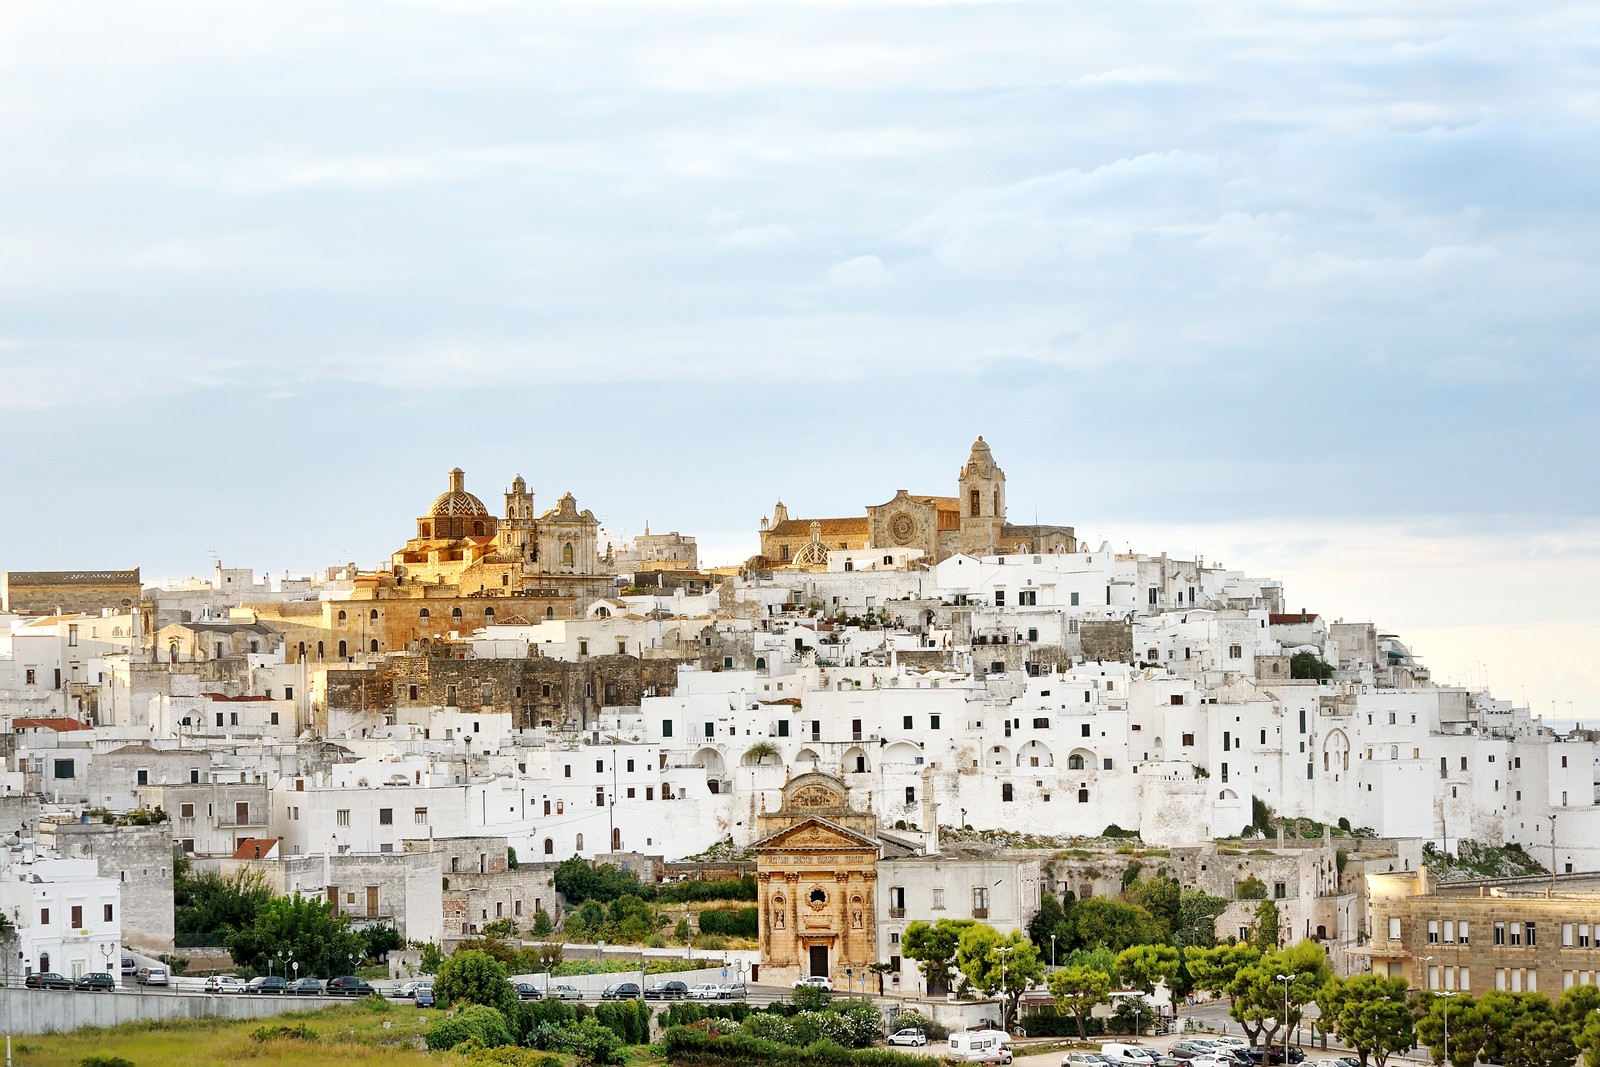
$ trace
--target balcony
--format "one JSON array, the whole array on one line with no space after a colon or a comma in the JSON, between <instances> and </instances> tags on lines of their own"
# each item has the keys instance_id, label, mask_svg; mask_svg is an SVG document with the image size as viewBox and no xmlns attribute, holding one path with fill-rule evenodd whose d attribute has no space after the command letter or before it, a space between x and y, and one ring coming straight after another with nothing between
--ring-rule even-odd
<instances>
[{"instance_id":1,"label":"balcony","mask_svg":"<svg viewBox=\"0 0 1600 1067\"><path fill-rule=\"evenodd\" d=\"M892 907L888 909L888 915L890 919L903 919L907 910L903 907Z\"/></svg>"},{"instance_id":2,"label":"balcony","mask_svg":"<svg viewBox=\"0 0 1600 1067\"><path fill-rule=\"evenodd\" d=\"M986 907L974 907L972 910L972 918L980 920L986 920L989 916L989 909Z\"/></svg>"}]
</instances>

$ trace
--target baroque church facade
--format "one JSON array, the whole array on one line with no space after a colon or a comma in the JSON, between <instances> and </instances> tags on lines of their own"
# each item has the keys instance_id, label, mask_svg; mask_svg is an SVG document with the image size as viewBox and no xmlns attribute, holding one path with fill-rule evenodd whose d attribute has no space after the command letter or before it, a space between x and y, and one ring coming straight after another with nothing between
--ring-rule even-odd
<instances>
[{"instance_id":1,"label":"baroque church facade","mask_svg":"<svg viewBox=\"0 0 1600 1067\"><path fill-rule=\"evenodd\" d=\"M776 503L771 519L763 518L759 532L763 564L774 567L819 565L825 563L827 551L877 548L888 550L918 549L930 563L958 554L1069 553L1076 551L1075 530L1069 526L1010 524L1006 518L1006 476L995 460L988 444L979 435L958 475L956 496L915 495L901 489L886 503L867 507L865 516L815 519L791 518L783 502Z\"/></svg>"}]
</instances>

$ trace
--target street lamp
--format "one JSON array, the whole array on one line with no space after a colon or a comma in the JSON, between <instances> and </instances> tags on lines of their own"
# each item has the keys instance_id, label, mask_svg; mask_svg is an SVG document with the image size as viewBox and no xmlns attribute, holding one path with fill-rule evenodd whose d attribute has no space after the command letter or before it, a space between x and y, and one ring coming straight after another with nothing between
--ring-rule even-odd
<instances>
[{"instance_id":1,"label":"street lamp","mask_svg":"<svg viewBox=\"0 0 1600 1067\"><path fill-rule=\"evenodd\" d=\"M1008 991L1006 987L1008 975L1007 963L1009 954L1012 950L1012 946L1006 945L997 948L997 952L1000 954L1002 967L1002 983L1000 989L1002 1004L1002 1029L1009 1032L1009 1014L1010 1000Z\"/></svg>"},{"instance_id":2,"label":"street lamp","mask_svg":"<svg viewBox=\"0 0 1600 1067\"><path fill-rule=\"evenodd\" d=\"M1552 895L1554 890L1556 878L1556 825L1557 815L1553 813L1547 816L1550 823L1551 858L1550 873L1550 883Z\"/></svg>"},{"instance_id":3,"label":"street lamp","mask_svg":"<svg viewBox=\"0 0 1600 1067\"><path fill-rule=\"evenodd\" d=\"M100 951L104 958L105 962L105 969L107 973L111 973L110 960L113 954L113 946L109 943L100 945Z\"/></svg>"},{"instance_id":4,"label":"street lamp","mask_svg":"<svg viewBox=\"0 0 1600 1067\"><path fill-rule=\"evenodd\" d=\"M1275 977L1284 983L1285 988L1284 997L1284 1007L1283 1026L1284 1030L1283 1045L1283 1063L1288 1064L1289 1020L1289 1005L1291 984L1294 976L1280 974ZM1270 1060L1270 1049L1265 1059Z\"/></svg>"},{"instance_id":5,"label":"street lamp","mask_svg":"<svg viewBox=\"0 0 1600 1067\"><path fill-rule=\"evenodd\" d=\"M1448 999L1445 999L1441 1012L1443 1024L1443 1060L1445 1067L1450 1067L1448 1036ZM1437 995L1443 998L1452 997L1457 994L1453 991L1440 991Z\"/></svg>"},{"instance_id":6,"label":"street lamp","mask_svg":"<svg viewBox=\"0 0 1600 1067\"><path fill-rule=\"evenodd\" d=\"M1057 935L1053 933L1050 935L1051 945L1051 967L1053 971L1056 967L1056 947Z\"/></svg>"}]
</instances>

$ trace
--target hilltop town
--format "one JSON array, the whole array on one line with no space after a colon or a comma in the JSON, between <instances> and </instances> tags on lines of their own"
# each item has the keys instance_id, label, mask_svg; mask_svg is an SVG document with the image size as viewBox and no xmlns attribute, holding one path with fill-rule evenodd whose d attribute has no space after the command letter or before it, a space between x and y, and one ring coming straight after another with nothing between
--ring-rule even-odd
<instances>
[{"instance_id":1,"label":"hilltop town","mask_svg":"<svg viewBox=\"0 0 1600 1067\"><path fill-rule=\"evenodd\" d=\"M208 580L145 583L139 569L6 573L0 580L0 709L5 721L0 821L8 841L0 904L15 921L15 969L85 974L132 950L155 957L174 950L174 859L229 877L255 871L273 891L319 897L359 924L391 925L405 943L445 951L494 929L560 928L568 912L554 870L571 857L628 868L642 881L755 876L758 968L768 981L875 972L884 991L928 991L901 939L914 922L976 917L1004 932L1028 929L1045 906L1117 894L1155 870L1227 902L1212 918L1216 937L1252 937L1260 885L1279 910L1281 945L1316 941L1336 974L1378 971L1438 989L1562 989L1595 973L1560 953L1589 943L1590 878L1600 876L1596 743L1588 734L1559 735L1507 699L1436 682L1403 640L1378 622L1331 619L1278 584L1208 560L1084 543L1071 523L1013 524L1004 471L981 436L946 485L894 490L859 514L794 517L780 501L751 527L753 555L736 566L702 567L693 535L651 532L614 545L570 491L542 511L521 474L491 510L458 468L381 566L336 565L313 577L273 579L218 564ZM1494 913L1480 918L1483 879L1499 884Z\"/></svg>"}]
</instances>

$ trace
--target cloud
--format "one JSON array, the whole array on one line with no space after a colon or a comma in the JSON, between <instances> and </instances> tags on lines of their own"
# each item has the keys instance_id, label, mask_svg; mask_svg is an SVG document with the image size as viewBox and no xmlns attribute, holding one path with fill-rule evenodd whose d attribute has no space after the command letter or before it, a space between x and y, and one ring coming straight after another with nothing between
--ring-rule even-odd
<instances>
[{"instance_id":1,"label":"cloud","mask_svg":"<svg viewBox=\"0 0 1600 1067\"><path fill-rule=\"evenodd\" d=\"M834 264L828 271L828 281L835 286L845 288L874 288L888 284L894 279L892 273L876 255L867 254Z\"/></svg>"}]
</instances>

